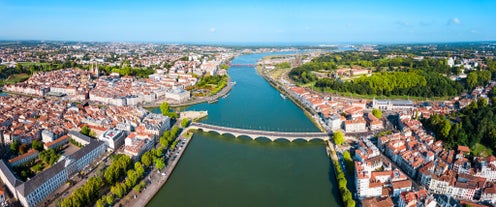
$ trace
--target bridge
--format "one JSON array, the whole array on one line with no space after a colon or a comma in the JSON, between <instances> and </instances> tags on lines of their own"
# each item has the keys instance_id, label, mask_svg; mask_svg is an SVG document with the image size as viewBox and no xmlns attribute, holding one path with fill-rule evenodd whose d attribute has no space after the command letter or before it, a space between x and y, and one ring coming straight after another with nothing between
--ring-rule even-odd
<instances>
[{"instance_id":1,"label":"bridge","mask_svg":"<svg viewBox=\"0 0 496 207\"><path fill-rule=\"evenodd\" d=\"M245 136L249 137L254 140L258 138L262 138L264 137L270 139L271 141L275 141L279 139L283 140L287 140L291 142L297 140L304 140L308 141L315 140L323 140L325 141L330 139L330 135L328 133L318 132L287 132L269 131L246 129L232 128L228 127L206 124L202 123L192 122L189 127L191 129L197 129L201 130L205 132L215 132L221 135L230 134L234 136L234 137Z\"/></svg>"},{"instance_id":2,"label":"bridge","mask_svg":"<svg viewBox=\"0 0 496 207\"><path fill-rule=\"evenodd\" d=\"M255 67L258 65L254 64L231 64L231 67Z\"/></svg>"}]
</instances>

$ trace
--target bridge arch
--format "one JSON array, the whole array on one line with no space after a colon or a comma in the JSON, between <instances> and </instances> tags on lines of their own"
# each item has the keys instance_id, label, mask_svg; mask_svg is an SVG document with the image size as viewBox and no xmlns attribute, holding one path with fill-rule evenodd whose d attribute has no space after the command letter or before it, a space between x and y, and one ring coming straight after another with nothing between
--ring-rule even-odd
<instances>
[{"instance_id":1,"label":"bridge arch","mask_svg":"<svg viewBox=\"0 0 496 207\"><path fill-rule=\"evenodd\" d=\"M268 137L262 136L258 136L254 138L252 138L253 140L262 141L275 141L273 139Z\"/></svg>"},{"instance_id":2,"label":"bridge arch","mask_svg":"<svg viewBox=\"0 0 496 207\"><path fill-rule=\"evenodd\" d=\"M308 142L308 139L300 137L296 137L298 138L295 138L291 141L294 142Z\"/></svg>"},{"instance_id":3,"label":"bridge arch","mask_svg":"<svg viewBox=\"0 0 496 207\"><path fill-rule=\"evenodd\" d=\"M319 137L314 137L312 138L308 138L310 139L306 140L310 142L318 140L319 141L323 141L327 140L327 139Z\"/></svg>"},{"instance_id":4,"label":"bridge arch","mask_svg":"<svg viewBox=\"0 0 496 207\"><path fill-rule=\"evenodd\" d=\"M216 131L219 135L226 136L226 135L229 136L233 136L231 137L235 138L239 137L239 135L231 133L232 132L217 131Z\"/></svg>"},{"instance_id":5,"label":"bridge arch","mask_svg":"<svg viewBox=\"0 0 496 207\"><path fill-rule=\"evenodd\" d=\"M283 137L276 137L278 138L274 138L273 141L279 141L292 142L293 140Z\"/></svg>"}]
</instances>

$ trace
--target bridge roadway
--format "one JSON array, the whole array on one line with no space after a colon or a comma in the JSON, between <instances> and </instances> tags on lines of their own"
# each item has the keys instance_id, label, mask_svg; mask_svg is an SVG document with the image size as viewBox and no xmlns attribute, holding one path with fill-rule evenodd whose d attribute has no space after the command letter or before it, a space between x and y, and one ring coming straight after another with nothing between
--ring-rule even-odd
<instances>
[{"instance_id":1,"label":"bridge roadway","mask_svg":"<svg viewBox=\"0 0 496 207\"><path fill-rule=\"evenodd\" d=\"M298 139L303 140L309 141L314 140L323 140L325 141L330 139L330 134L321 132L289 132L267 131L259 130L243 129L226 127L194 122L192 122L188 128L193 129L199 129L205 132L215 132L221 134L219 135L230 134L234 136L234 137L245 136L249 137L254 140L258 138L264 137L274 141L278 139L283 139L287 140L291 142Z\"/></svg>"}]
</instances>

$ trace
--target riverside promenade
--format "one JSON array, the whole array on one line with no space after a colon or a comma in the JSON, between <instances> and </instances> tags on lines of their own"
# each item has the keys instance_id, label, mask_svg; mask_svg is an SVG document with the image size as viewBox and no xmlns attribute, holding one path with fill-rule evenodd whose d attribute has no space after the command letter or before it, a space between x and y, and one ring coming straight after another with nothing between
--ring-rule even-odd
<instances>
[{"instance_id":1,"label":"riverside promenade","mask_svg":"<svg viewBox=\"0 0 496 207\"><path fill-rule=\"evenodd\" d=\"M137 198L135 199L130 198L129 202L121 202L122 206L128 206L143 207L147 205L150 201L159 191L162 187L168 180L183 154L185 152L188 145L192 138L186 138L185 134L188 130L188 128L184 128L182 132L177 139L185 139L185 143L181 150L178 151L178 156L162 170L159 173L157 170L153 170L148 176L144 178L151 183L146 186L146 189L142 190L140 194L136 194ZM119 203L115 205L117 207ZM176 148L180 147L178 145ZM161 173L165 173L164 175Z\"/></svg>"}]
</instances>

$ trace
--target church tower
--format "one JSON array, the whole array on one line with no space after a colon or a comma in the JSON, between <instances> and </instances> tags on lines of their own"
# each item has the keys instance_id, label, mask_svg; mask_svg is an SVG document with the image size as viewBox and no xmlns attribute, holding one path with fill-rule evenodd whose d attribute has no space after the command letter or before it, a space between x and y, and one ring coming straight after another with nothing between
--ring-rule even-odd
<instances>
[{"instance_id":1,"label":"church tower","mask_svg":"<svg viewBox=\"0 0 496 207\"><path fill-rule=\"evenodd\" d=\"M90 67L90 71L93 75L94 77L98 78L100 75L98 66L98 62L94 62L96 63L91 63Z\"/></svg>"}]
</instances>

